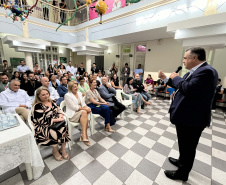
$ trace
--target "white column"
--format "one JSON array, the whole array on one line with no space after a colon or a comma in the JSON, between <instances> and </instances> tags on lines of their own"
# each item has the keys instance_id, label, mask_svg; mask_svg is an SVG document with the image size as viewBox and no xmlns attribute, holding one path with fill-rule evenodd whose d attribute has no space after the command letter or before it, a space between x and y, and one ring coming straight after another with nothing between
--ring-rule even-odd
<instances>
[{"instance_id":1,"label":"white column","mask_svg":"<svg viewBox=\"0 0 226 185\"><path fill-rule=\"evenodd\" d=\"M86 56L86 73L87 71L89 75L91 72L92 56Z\"/></svg>"},{"instance_id":2,"label":"white column","mask_svg":"<svg viewBox=\"0 0 226 185\"><path fill-rule=\"evenodd\" d=\"M33 70L33 66L32 57L32 53L28 52L25 52L25 58L26 64L29 68L32 72Z\"/></svg>"}]
</instances>

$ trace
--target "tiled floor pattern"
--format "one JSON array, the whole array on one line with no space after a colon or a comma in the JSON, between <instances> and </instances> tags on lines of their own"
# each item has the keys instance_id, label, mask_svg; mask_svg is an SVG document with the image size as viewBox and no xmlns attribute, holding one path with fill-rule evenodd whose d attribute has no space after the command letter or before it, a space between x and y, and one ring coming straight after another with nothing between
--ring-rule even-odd
<instances>
[{"instance_id":1,"label":"tiled floor pattern","mask_svg":"<svg viewBox=\"0 0 226 185\"><path fill-rule=\"evenodd\" d=\"M168 156L178 158L178 147L175 127L170 123L168 111L169 105L168 100L153 100L152 105L147 107L139 114L126 112L124 120L119 119L113 128L117 131L111 134L103 131L103 119L98 119L95 128L95 133L90 139L92 146L88 147L78 141L80 134L78 130L74 128L74 134L73 138L75 142L70 153L70 161L63 160L62 162L56 162L51 154L51 147L42 148L41 152L46 166L42 177L35 181L28 181L24 169L24 165L0 176L1 185L53 185L57 184L68 185L87 185L91 184L98 185L118 185L122 184L133 185L172 185L188 184L195 185L211 185L226 184L226 114L219 110L215 113L213 113L212 126L205 129L200 140L197 151L194 165L187 182L175 181L166 178L164 174L164 169L177 169L167 161Z\"/></svg>"}]
</instances>

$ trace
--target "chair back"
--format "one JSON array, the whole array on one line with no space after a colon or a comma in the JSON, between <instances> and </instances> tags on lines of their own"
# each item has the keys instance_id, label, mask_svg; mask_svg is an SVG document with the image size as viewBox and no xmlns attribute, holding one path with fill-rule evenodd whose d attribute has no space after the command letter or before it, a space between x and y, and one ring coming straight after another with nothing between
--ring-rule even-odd
<instances>
[{"instance_id":1,"label":"chair back","mask_svg":"<svg viewBox=\"0 0 226 185\"><path fill-rule=\"evenodd\" d=\"M34 127L31 120L31 111L30 109L28 116L28 124L33 134L34 136L35 134L35 132Z\"/></svg>"},{"instance_id":2,"label":"chair back","mask_svg":"<svg viewBox=\"0 0 226 185\"><path fill-rule=\"evenodd\" d=\"M116 98L122 100L122 94L121 96L122 90L116 90Z\"/></svg>"},{"instance_id":3,"label":"chair back","mask_svg":"<svg viewBox=\"0 0 226 185\"><path fill-rule=\"evenodd\" d=\"M60 108L65 114L66 108L66 104L64 100L60 103Z\"/></svg>"}]
</instances>

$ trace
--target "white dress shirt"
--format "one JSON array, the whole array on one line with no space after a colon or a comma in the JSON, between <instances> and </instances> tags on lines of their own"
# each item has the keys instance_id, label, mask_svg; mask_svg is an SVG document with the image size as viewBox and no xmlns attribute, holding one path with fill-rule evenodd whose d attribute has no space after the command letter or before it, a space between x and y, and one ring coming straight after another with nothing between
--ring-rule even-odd
<instances>
[{"instance_id":1,"label":"white dress shirt","mask_svg":"<svg viewBox=\"0 0 226 185\"><path fill-rule=\"evenodd\" d=\"M16 92L13 91L8 88L6 90L1 93L0 94L0 105L2 108L3 113L16 113L15 110L15 108L19 107L21 105L25 105L29 108L31 107L31 103L30 98L26 92L24 90L20 89Z\"/></svg>"},{"instance_id":2,"label":"white dress shirt","mask_svg":"<svg viewBox=\"0 0 226 185\"><path fill-rule=\"evenodd\" d=\"M69 66L69 64L66 68L67 73L68 71L72 74L73 74L74 77L75 73L75 68L73 66ZM77 71L76 70L76 72L77 72Z\"/></svg>"},{"instance_id":3,"label":"white dress shirt","mask_svg":"<svg viewBox=\"0 0 226 185\"><path fill-rule=\"evenodd\" d=\"M97 76L97 79L100 83L102 86L102 77Z\"/></svg>"},{"instance_id":4,"label":"white dress shirt","mask_svg":"<svg viewBox=\"0 0 226 185\"><path fill-rule=\"evenodd\" d=\"M25 72L29 70L30 70L28 66L27 65L21 66L23 65L19 65L18 67L17 65L17 71L20 72Z\"/></svg>"}]
</instances>

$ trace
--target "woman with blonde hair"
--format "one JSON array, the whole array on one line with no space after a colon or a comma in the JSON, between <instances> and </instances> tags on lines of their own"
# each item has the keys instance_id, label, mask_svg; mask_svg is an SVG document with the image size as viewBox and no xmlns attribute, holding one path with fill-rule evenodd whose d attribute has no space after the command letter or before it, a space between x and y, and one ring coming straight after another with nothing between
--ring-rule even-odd
<instances>
[{"instance_id":1,"label":"woman with blonde hair","mask_svg":"<svg viewBox=\"0 0 226 185\"><path fill-rule=\"evenodd\" d=\"M66 142L70 141L70 139L68 135L67 127L65 126L64 121L63 113L57 105L57 104L50 99L50 93L48 89L44 87L41 87L36 90L35 100L34 100L31 112L31 120L33 124L35 132L35 136L34 136L38 145L51 146L53 147L53 152L52 150L53 155L57 161L62 161L64 157L64 159L68 160L69 156L66 151ZM58 146L61 145L61 149L59 151Z\"/></svg>"},{"instance_id":2,"label":"woman with blonde hair","mask_svg":"<svg viewBox=\"0 0 226 185\"><path fill-rule=\"evenodd\" d=\"M80 141L83 141L85 145L90 146L90 144L87 133L88 123L88 115L91 111L92 110L88 107L87 107L85 103L81 92L78 92L79 86L78 88L78 83L75 81L70 81L68 84L68 93L64 95L64 100L66 104L66 114L67 114L70 121L75 122L80 122L82 129L82 133L80 137Z\"/></svg>"}]
</instances>

